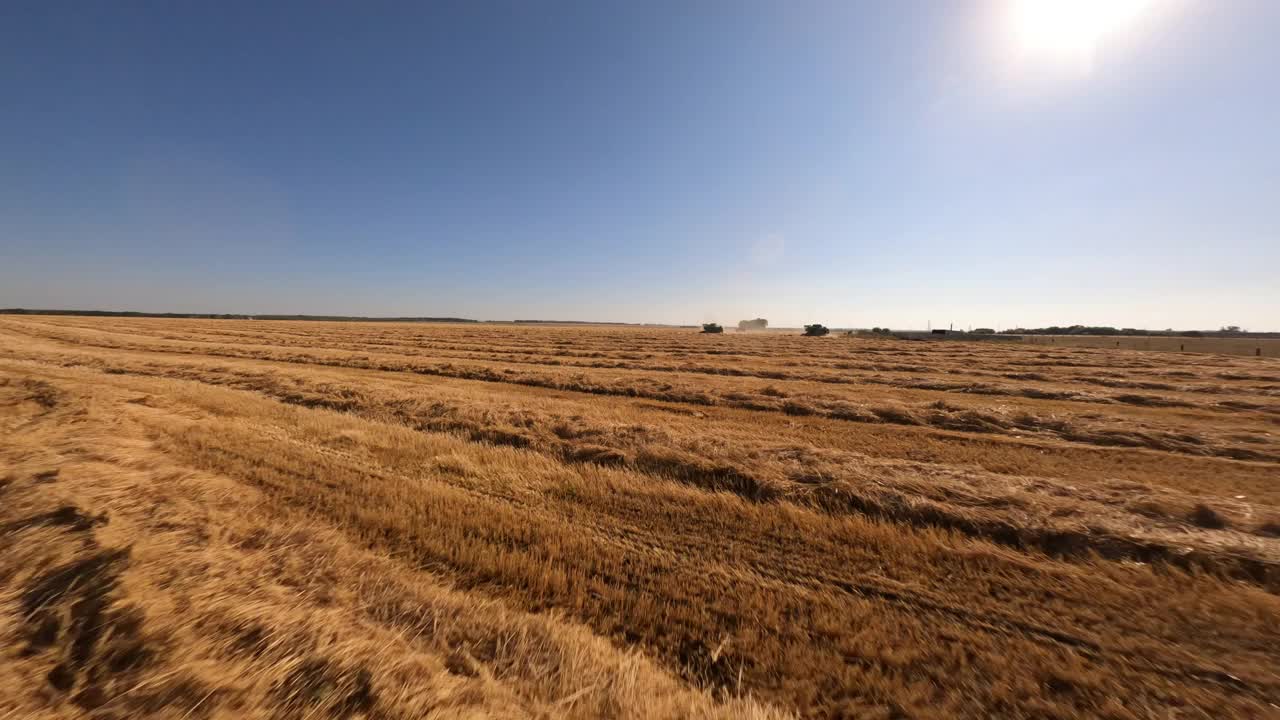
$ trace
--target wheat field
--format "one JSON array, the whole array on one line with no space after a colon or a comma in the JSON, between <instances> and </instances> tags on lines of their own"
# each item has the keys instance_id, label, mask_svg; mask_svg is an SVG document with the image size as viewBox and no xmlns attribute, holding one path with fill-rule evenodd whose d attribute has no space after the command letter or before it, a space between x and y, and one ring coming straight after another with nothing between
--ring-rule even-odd
<instances>
[{"instance_id":1,"label":"wheat field","mask_svg":"<svg viewBox=\"0 0 1280 720\"><path fill-rule=\"evenodd\" d=\"M625 327L396 324L0 316L0 718L957 718L1280 718L1280 359L1003 343L925 342Z\"/></svg>"},{"instance_id":2,"label":"wheat field","mask_svg":"<svg viewBox=\"0 0 1280 720\"><path fill-rule=\"evenodd\" d=\"M1022 341L1034 344L1067 347L1078 347L1199 353L1212 353L1275 358L1280 356L1280 339L1271 337L1200 337L1166 336L1104 336L1058 335L1052 336L1026 335Z\"/></svg>"}]
</instances>

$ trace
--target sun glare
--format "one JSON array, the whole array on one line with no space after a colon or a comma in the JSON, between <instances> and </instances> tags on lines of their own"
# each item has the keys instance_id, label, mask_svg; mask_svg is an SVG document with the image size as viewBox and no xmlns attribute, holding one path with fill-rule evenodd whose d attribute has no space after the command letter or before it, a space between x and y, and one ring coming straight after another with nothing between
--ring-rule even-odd
<instances>
[{"instance_id":1,"label":"sun glare","mask_svg":"<svg viewBox=\"0 0 1280 720\"><path fill-rule=\"evenodd\" d=\"M1092 67L1099 49L1109 36L1128 27L1153 4L1154 0L1011 0L1010 17L1010 30L1015 47L1024 59L1034 59L1086 71Z\"/></svg>"}]
</instances>

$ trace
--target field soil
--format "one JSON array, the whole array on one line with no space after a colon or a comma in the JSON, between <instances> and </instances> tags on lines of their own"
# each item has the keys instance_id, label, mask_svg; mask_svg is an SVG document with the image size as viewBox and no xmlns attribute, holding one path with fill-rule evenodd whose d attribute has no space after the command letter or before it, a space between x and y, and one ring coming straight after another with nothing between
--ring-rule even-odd
<instances>
[{"instance_id":1,"label":"field soil","mask_svg":"<svg viewBox=\"0 0 1280 720\"><path fill-rule=\"evenodd\" d=\"M624 327L461 325L0 316L0 718L789 718L1280 718L1280 359L1005 343L925 342Z\"/></svg>"}]
</instances>

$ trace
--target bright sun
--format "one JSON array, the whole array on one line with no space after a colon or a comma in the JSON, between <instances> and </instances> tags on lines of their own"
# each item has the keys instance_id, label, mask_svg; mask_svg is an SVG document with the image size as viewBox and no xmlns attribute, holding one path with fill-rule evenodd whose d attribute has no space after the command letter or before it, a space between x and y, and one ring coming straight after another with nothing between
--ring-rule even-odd
<instances>
[{"instance_id":1,"label":"bright sun","mask_svg":"<svg viewBox=\"0 0 1280 720\"><path fill-rule=\"evenodd\" d=\"M1100 45L1113 33L1123 30L1152 5L1155 0L1011 0L1010 29L1015 46L1021 55L1083 70L1091 68Z\"/></svg>"}]
</instances>

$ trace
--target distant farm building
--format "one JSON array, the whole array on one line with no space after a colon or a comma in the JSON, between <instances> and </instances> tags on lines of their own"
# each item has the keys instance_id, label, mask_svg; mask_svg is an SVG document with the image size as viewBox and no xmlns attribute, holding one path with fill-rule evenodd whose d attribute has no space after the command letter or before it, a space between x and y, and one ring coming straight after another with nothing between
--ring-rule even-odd
<instances>
[{"instance_id":1,"label":"distant farm building","mask_svg":"<svg viewBox=\"0 0 1280 720\"><path fill-rule=\"evenodd\" d=\"M741 320L738 324L738 330L741 332L766 330L768 326L768 319L760 318L749 320Z\"/></svg>"}]
</instances>

